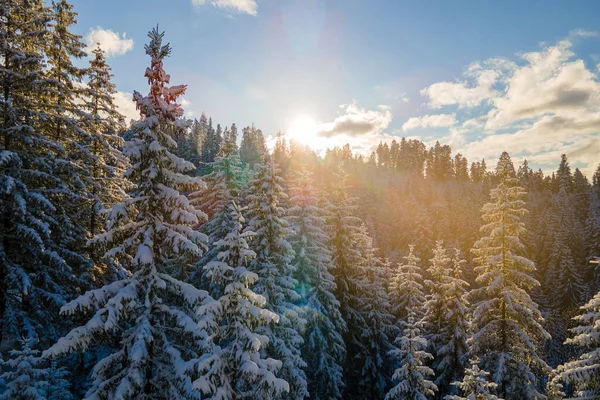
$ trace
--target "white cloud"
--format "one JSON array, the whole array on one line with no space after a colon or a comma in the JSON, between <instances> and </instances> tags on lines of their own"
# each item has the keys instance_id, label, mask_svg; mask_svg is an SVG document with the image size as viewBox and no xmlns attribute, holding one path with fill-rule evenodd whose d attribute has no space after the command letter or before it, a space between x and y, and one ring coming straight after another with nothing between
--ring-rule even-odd
<instances>
[{"instance_id":1,"label":"white cloud","mask_svg":"<svg viewBox=\"0 0 600 400\"><path fill-rule=\"evenodd\" d=\"M125 116L125 122L128 123L132 119L137 121L140 117L139 111L136 108L136 106L132 99L133 95L127 92L118 91L113 95L114 102L117 107L118 111Z\"/></svg>"},{"instance_id":2,"label":"white cloud","mask_svg":"<svg viewBox=\"0 0 600 400\"><path fill-rule=\"evenodd\" d=\"M492 87L496 82L499 77L499 75L493 71L483 71L476 80L475 85L470 85L467 81L457 82L442 82L436 83L420 91L422 95L429 97L429 105L433 108L439 108L446 105L453 105L457 104L461 107L474 107L494 96L495 92Z\"/></svg>"},{"instance_id":3,"label":"white cloud","mask_svg":"<svg viewBox=\"0 0 600 400\"><path fill-rule=\"evenodd\" d=\"M90 48L94 48L98 42L101 47L106 53L107 57L113 57L123 55L133 49L134 43L133 39L127 39L126 33L120 34L109 29L105 29L99 26L90 29L89 33L85 37L85 41L89 49Z\"/></svg>"},{"instance_id":4,"label":"white cloud","mask_svg":"<svg viewBox=\"0 0 600 400\"><path fill-rule=\"evenodd\" d=\"M346 106L344 114L338 117L332 122L321 124L317 133L318 136L327 138L342 135L349 137L354 137L374 134L380 132L388 126L393 116L389 110L375 111L377 110L367 110L359 107L355 104L351 104Z\"/></svg>"},{"instance_id":5,"label":"white cloud","mask_svg":"<svg viewBox=\"0 0 600 400\"><path fill-rule=\"evenodd\" d=\"M413 129L424 128L431 128L448 127L452 126L456 124L456 118L455 114L439 114L435 115L426 115L422 117L410 117L403 125L401 130L406 131Z\"/></svg>"},{"instance_id":6,"label":"white cloud","mask_svg":"<svg viewBox=\"0 0 600 400\"><path fill-rule=\"evenodd\" d=\"M524 53L521 57L527 63L519 68L506 80L507 85L505 93L493 99L494 107L489 113L486 128L490 130L496 130L518 121L538 118L550 114L570 118L584 109L590 112L598 109L600 93L600 85L597 81L595 74L588 70L581 59L571 60L574 55L571 49L572 45L570 41L564 40L539 52Z\"/></svg>"},{"instance_id":7,"label":"white cloud","mask_svg":"<svg viewBox=\"0 0 600 400\"><path fill-rule=\"evenodd\" d=\"M465 111L455 125L449 125L448 136L444 138L460 145L453 150L464 152L469 158L496 157L505 149L516 159L527 157L531 162L557 164L563 151L574 162L585 163L584 171L590 171L597 162L597 151L600 147L600 107L600 83L598 77L600 66L589 66L573 51L573 43L578 40L597 37L599 33L580 29L571 32L567 38L550 45L545 45L541 50L518 54L519 63L503 59L492 59L468 65L462 79L455 82L443 82L435 83L423 89L420 93L427 97L429 107L436 108L453 106ZM413 117L405 125L407 129L428 124L427 120ZM470 133L470 143L467 139L466 133Z\"/></svg>"},{"instance_id":8,"label":"white cloud","mask_svg":"<svg viewBox=\"0 0 600 400\"><path fill-rule=\"evenodd\" d=\"M197 7L203 6L207 3L215 7L220 8L225 10L234 11L239 13L243 13L255 16L257 15L257 4L256 0L192 0L192 6Z\"/></svg>"}]
</instances>

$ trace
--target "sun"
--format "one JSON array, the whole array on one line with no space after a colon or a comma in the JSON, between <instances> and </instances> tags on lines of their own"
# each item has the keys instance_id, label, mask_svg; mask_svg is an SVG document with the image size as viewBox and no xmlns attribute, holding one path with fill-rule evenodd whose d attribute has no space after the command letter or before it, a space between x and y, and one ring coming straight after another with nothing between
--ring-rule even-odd
<instances>
[{"instance_id":1,"label":"sun","mask_svg":"<svg viewBox=\"0 0 600 400\"><path fill-rule=\"evenodd\" d=\"M316 139L316 135L318 130L318 125L316 121L311 116L304 114L300 114L292 121L288 128L287 134L290 139L304 144L309 144Z\"/></svg>"}]
</instances>

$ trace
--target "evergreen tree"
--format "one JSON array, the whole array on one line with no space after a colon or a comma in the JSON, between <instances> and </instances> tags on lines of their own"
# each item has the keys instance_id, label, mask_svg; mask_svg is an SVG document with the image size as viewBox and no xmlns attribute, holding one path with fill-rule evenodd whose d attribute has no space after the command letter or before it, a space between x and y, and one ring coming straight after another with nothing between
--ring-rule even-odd
<instances>
[{"instance_id":1,"label":"evergreen tree","mask_svg":"<svg viewBox=\"0 0 600 400\"><path fill-rule=\"evenodd\" d=\"M267 336L257 333L259 327L280 321L278 315L262 307L266 302L264 297L253 292L250 287L258 281L258 275L246 269L247 262L256 255L249 247L247 241L254 233L243 229L244 219L241 214L241 210L233 201L229 206L228 235L213 244L218 250L217 259L205 265L206 277L221 288L222 296L209 307L214 308L211 340L213 347L211 352L200 360L197 367L202 376L194 382L194 386L211 399L235 399L270 398L289 390L289 385L284 380L277 378L274 374L281 366L281 362L270 358L262 358L260 350L267 346L269 340Z\"/></svg>"},{"instance_id":2,"label":"evergreen tree","mask_svg":"<svg viewBox=\"0 0 600 400\"><path fill-rule=\"evenodd\" d=\"M441 393L452 393L453 389L449 385L463 376L467 360L469 331L467 290L468 284L462 278L462 272L464 261L460 256L460 252L457 248L451 261L439 241L429 271L434 281L426 281L426 285L430 288L425 305L426 312L424 319L426 330L429 334L428 341L435 357L432 366L436 374L435 382ZM452 267L448 264L452 261Z\"/></svg>"},{"instance_id":3,"label":"evergreen tree","mask_svg":"<svg viewBox=\"0 0 600 400\"><path fill-rule=\"evenodd\" d=\"M90 209L84 205L93 203L92 195L88 189L91 184L91 174L89 163L94 157L90 152L89 145L93 138L86 126L88 117L81 106L82 96L81 81L87 71L75 65L73 61L86 55L83 50L85 46L81 36L71 32L72 26L76 24L76 14L73 10L73 6L65 0L54 1L49 11L51 19L48 25L45 50L46 67L44 73L50 85L41 97L38 106L47 115L39 121L39 129L63 148L68 156L64 164L54 167L53 175L60 177L75 196L65 197L56 205L60 222L52 234L73 252L81 253L88 237L87 226L79 223L82 213Z\"/></svg>"},{"instance_id":4,"label":"evergreen tree","mask_svg":"<svg viewBox=\"0 0 600 400\"><path fill-rule=\"evenodd\" d=\"M302 399L308 395L305 371L306 364L301 357L301 348L303 341L295 327L302 323L293 304L299 297L294 290L297 281L293 278L294 268L292 264L294 252L288 240L291 231L285 218L285 211L281 204L287 197L282 188L283 180L279 175L279 170L272 160L265 165L257 165L256 175L250 183L248 212L249 222L247 230L255 233L250 245L257 255L248 268L259 276L259 280L252 290L266 298L265 307L277 313L280 319L278 324L272 325L260 331L270 339L267 353L282 361L281 377L290 384L289 398Z\"/></svg>"},{"instance_id":5,"label":"evergreen tree","mask_svg":"<svg viewBox=\"0 0 600 400\"><path fill-rule=\"evenodd\" d=\"M414 245L409 245L409 255L404 257L405 263L399 264L393 278L391 285L391 294L395 304L394 313L400 320L406 322L410 311L414 310L414 318L419 322L424 314L423 310L421 306L426 300L423 292L422 277L418 264L420 259L414 255Z\"/></svg>"},{"instance_id":6,"label":"evergreen tree","mask_svg":"<svg viewBox=\"0 0 600 400\"><path fill-rule=\"evenodd\" d=\"M91 238L101 231L103 226L100 216L103 212L104 208L120 202L125 196L125 191L129 188L129 184L123 177L124 171L127 166L127 161L119 149L123 147L123 141L118 135L119 131L123 126L123 116L118 112L112 96L116 93L116 87L111 81L112 76L110 68L106 62L103 50L99 46L92 50L94 58L90 60L90 66L88 70L89 81L85 93L86 109L90 112L89 131L92 140L88 144L91 157L86 162L90 163L90 185L91 201L89 213L89 225L88 230Z\"/></svg>"},{"instance_id":7,"label":"evergreen tree","mask_svg":"<svg viewBox=\"0 0 600 400\"><path fill-rule=\"evenodd\" d=\"M33 349L34 339L20 339L20 350L14 349L10 351L11 358L6 362L0 362L1 370L4 371L0 376L0 382L5 381L6 385L0 396L0 400L44 400L48 399L49 382L47 381L48 375L47 369L40 366L39 350Z\"/></svg>"},{"instance_id":8,"label":"evergreen tree","mask_svg":"<svg viewBox=\"0 0 600 400\"><path fill-rule=\"evenodd\" d=\"M574 336L566 340L565 344L580 346L586 349L584 353L578 358L557 367L553 381L555 383L563 382L569 390L570 398L584 399L600 397L600 293L597 293L588 303L581 307L582 313L575 318L581 325L572 329Z\"/></svg>"},{"instance_id":9,"label":"evergreen tree","mask_svg":"<svg viewBox=\"0 0 600 400\"><path fill-rule=\"evenodd\" d=\"M574 229L574 219L573 210L570 205L570 199L564 187L561 187L559 193L553 196L550 225L553 243L549 256L546 278L547 302L562 310L570 309L578 306L584 295L585 289L582 276L571 250L571 246ZM555 290L558 286L558 296Z\"/></svg>"},{"instance_id":10,"label":"evergreen tree","mask_svg":"<svg viewBox=\"0 0 600 400\"><path fill-rule=\"evenodd\" d=\"M366 261L360 250L359 241L361 236L360 219L354 216L355 200L349 196L345 172L341 168L334 173L334 179L328 194L329 202L327 229L330 236L330 245L334 267L334 276L336 285L335 296L340 303L340 311L348 329L343 335L347 353L353 356L362 352L364 345L362 335L368 328L364 313L366 298L365 278L364 269ZM346 384L343 398L361 398L360 386L363 364L356 357L347 357L344 367L344 376Z\"/></svg>"},{"instance_id":11,"label":"evergreen tree","mask_svg":"<svg viewBox=\"0 0 600 400\"><path fill-rule=\"evenodd\" d=\"M243 164L253 168L255 164L264 162L265 156L267 153L265 140L261 130L252 125L243 129L243 133L239 151L241 160Z\"/></svg>"},{"instance_id":12,"label":"evergreen tree","mask_svg":"<svg viewBox=\"0 0 600 400\"><path fill-rule=\"evenodd\" d=\"M525 232L524 223L520 220L526 213L524 198L526 193L517 183L514 168L507 153L503 153L496 170L501 183L490 192L491 202L486 204L482 210L483 225L481 229L482 237L477 241L473 250L476 264L477 281L482 287L472 291L475 299L473 317L475 325L471 346L472 355L480 357L483 368L490 371L495 382L499 385L501 395L508 399L532 399L542 396L537 389L537 380L533 368L544 371L550 369L539 355L535 340L551 338L542 326L543 319L536 305L526 291L540 284L531 275L535 270L533 263L522 255L524 247L519 239Z\"/></svg>"},{"instance_id":13,"label":"evergreen tree","mask_svg":"<svg viewBox=\"0 0 600 400\"><path fill-rule=\"evenodd\" d=\"M218 157L210 165L212 172L202 178L206 183L206 187L198 192L190 195L190 202L195 206L202 209L208 215L208 220L200 226L200 231L207 235L209 244L209 249L197 263L191 281L198 287L209 290L210 294L216 297L221 295L216 287L212 287L209 279L205 279L203 266L210 261L215 260L218 253L214 243L224 239L228 232L228 226L229 214L228 205L237 200L241 184L241 174L239 157L231 155L227 157Z\"/></svg>"},{"instance_id":14,"label":"evergreen tree","mask_svg":"<svg viewBox=\"0 0 600 400\"><path fill-rule=\"evenodd\" d=\"M222 145L220 147L219 155L223 157L227 157L237 153L237 128L234 122L230 129L225 128Z\"/></svg>"},{"instance_id":15,"label":"evergreen tree","mask_svg":"<svg viewBox=\"0 0 600 400\"><path fill-rule=\"evenodd\" d=\"M425 336L427 339L431 353L435 355L441 346L443 341L442 332L445 322L444 318L447 311L445 301L447 297L446 286L451 276L450 257L448 257L442 241L437 241L436 246L433 252L434 257L430 261L431 264L427 271L431 280L425 280L424 283L428 293L425 298L423 324Z\"/></svg>"},{"instance_id":16,"label":"evergreen tree","mask_svg":"<svg viewBox=\"0 0 600 400\"><path fill-rule=\"evenodd\" d=\"M82 199L63 178L62 172L72 166L68 151L40 130L41 122L52 119L40 104L45 95L53 90L53 82L43 74L45 49L51 14L41 0L27 2L8 0L0 3L0 13L3 19L0 46L2 65L0 72L1 91L0 104L2 110L0 125L0 346L24 337L45 345L59 337L63 324L56 317L58 309L78 290L87 286L87 281L80 279L80 269L89 266L87 258L74 250L73 241L80 245L79 229L73 228L73 221L62 206Z\"/></svg>"},{"instance_id":17,"label":"evergreen tree","mask_svg":"<svg viewBox=\"0 0 600 400\"><path fill-rule=\"evenodd\" d=\"M366 326L362 331L358 351L354 357L361 367L361 379L359 383L359 397L364 398L383 398L388 388L393 371L393 361L389 355L395 348L390 337L394 338L400 333L392 313L392 308L389 296L386 290L387 273L390 264L382 262L375 254L376 250L373 246L372 240L368 235L366 226L362 224L358 238L358 246L364 259L361 283L362 300L363 305L360 311Z\"/></svg>"},{"instance_id":18,"label":"evergreen tree","mask_svg":"<svg viewBox=\"0 0 600 400\"><path fill-rule=\"evenodd\" d=\"M496 383L488 381L490 373L479 368L479 360L475 358L470 360L470 368L466 369L464 377L462 381L453 383L460 391L462 395L452 395L445 398L447 400L503 400L493 394L497 389L498 385Z\"/></svg>"},{"instance_id":19,"label":"evergreen tree","mask_svg":"<svg viewBox=\"0 0 600 400\"><path fill-rule=\"evenodd\" d=\"M70 380L71 374L63 367L59 366L57 362L54 360L50 362L50 366L48 369L47 379L48 385L48 400L74 400L75 398L70 392Z\"/></svg>"},{"instance_id":20,"label":"evergreen tree","mask_svg":"<svg viewBox=\"0 0 600 400\"><path fill-rule=\"evenodd\" d=\"M416 316L416 309L410 309L408 313L407 320L402 326L404 333L396 339L396 343L399 349L391 352L400 358L400 367L395 370L392 378L396 384L385 396L386 400L400 399L413 400L425 400L429 397L434 395L437 390L436 385L428 378L434 376L434 371L424 364L434 356L425 351L427 344L427 340L420 335L419 324L415 322Z\"/></svg>"},{"instance_id":21,"label":"evergreen tree","mask_svg":"<svg viewBox=\"0 0 600 400\"><path fill-rule=\"evenodd\" d=\"M573 181L573 177L570 166L568 162L565 154L561 154L561 161L558 169L556 175L556 179L558 183L558 189L564 189L566 193L571 193L572 189Z\"/></svg>"},{"instance_id":22,"label":"evergreen tree","mask_svg":"<svg viewBox=\"0 0 600 400\"><path fill-rule=\"evenodd\" d=\"M319 207L318 194L313 182L312 175L305 166L297 175L290 189L290 199L289 220L295 234L289 239L295 252L293 263L295 270L294 275L297 281L296 290L300 299L295 303L299 308L300 316L307 322L303 335L302 358L307 363L306 372L310 398L318 400L331 399L342 399L343 387L343 367L346 355L346 350L342 335L347 328L339 309L340 305L334 294L336 286L332 273L334 266L331 252L328 247L329 236L323 229L325 222L324 210Z\"/></svg>"},{"instance_id":23,"label":"evergreen tree","mask_svg":"<svg viewBox=\"0 0 600 400\"><path fill-rule=\"evenodd\" d=\"M168 151L175 145L173 140L166 132L184 111L175 101L186 89L185 85L168 87L169 77L163 69L163 59L170 54L170 46L162 44L164 34L153 28L149 33L150 42L145 48L152 61L145 74L150 84L150 94L145 97L134 91L134 99L144 118L134 124L135 139L127 143L126 152L131 158L132 166L126 174L137 186L131 197L111 208L108 230L92 239L91 244L107 250L104 256L130 270L129 276L87 293L62 307L61 313L67 317L83 311L92 311L95 315L84 325L76 328L43 353L45 357L54 357L75 352L84 352L99 341L112 335L119 335L118 348L97 363L92 372L92 384L84 398L184 398L194 396L191 378L186 373L200 356L206 333L203 328L210 316L200 313L212 299L205 293L161 271L171 258L185 254L198 257L204 246L204 236L190 229L205 215L190 205L177 189L192 190L202 185L202 180L181 173L194 168L192 164L176 157Z\"/></svg>"}]
</instances>

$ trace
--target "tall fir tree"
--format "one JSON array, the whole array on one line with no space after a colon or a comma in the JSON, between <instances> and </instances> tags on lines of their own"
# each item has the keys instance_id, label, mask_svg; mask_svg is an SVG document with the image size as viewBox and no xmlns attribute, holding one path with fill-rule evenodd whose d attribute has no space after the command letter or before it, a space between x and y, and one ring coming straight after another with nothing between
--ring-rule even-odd
<instances>
[{"instance_id":1,"label":"tall fir tree","mask_svg":"<svg viewBox=\"0 0 600 400\"><path fill-rule=\"evenodd\" d=\"M208 290L214 296L218 298L221 294L216 287L212 287L210 279L204 279L204 272L203 266L210 261L215 260L219 251L212 244L225 238L228 233L229 205L233 201L237 201L242 184L241 180L242 176L240 161L238 155L231 155L224 157L218 156L214 162L210 164L212 172L202 178L207 183L205 188L189 196L191 203L206 213L209 219L199 227L200 231L208 236L209 249L198 262L190 280L198 287Z\"/></svg>"},{"instance_id":2,"label":"tall fir tree","mask_svg":"<svg viewBox=\"0 0 600 400\"><path fill-rule=\"evenodd\" d=\"M281 368L282 362L269 358L262 357L261 351L268 345L269 338L265 335L258 333L259 328L279 321L279 315L262 307L266 302L264 297L253 292L251 288L259 279L257 275L246 268L247 264L256 254L249 248L248 241L255 233L243 229L244 218L241 213L242 209L233 202L228 207L227 235L213 244L218 250L217 258L204 266L206 278L211 280L215 286L220 287L222 295L211 305L213 320L210 339L211 351L201 359L196 368L201 376L192 384L205 395L207 399L222 400L265 398L272 398L290 390L285 380L276 377L275 373Z\"/></svg>"},{"instance_id":3,"label":"tall fir tree","mask_svg":"<svg viewBox=\"0 0 600 400\"><path fill-rule=\"evenodd\" d=\"M391 352L392 354L400 358L400 365L394 372L392 378L396 385L386 394L385 400L424 400L434 395L437 390L436 386L429 378L434 376L434 371L425 364L434 357L426 351L427 345L427 341L424 337L420 336L419 323L416 316L416 309L409 309L406 321L402 324L403 334L396 339L396 345L400 348Z\"/></svg>"},{"instance_id":4,"label":"tall fir tree","mask_svg":"<svg viewBox=\"0 0 600 400\"><path fill-rule=\"evenodd\" d=\"M248 230L256 233L250 244L257 256L251 261L249 269L258 275L259 279L253 290L266 298L266 307L279 315L279 324L273 324L260 331L269 338L268 354L282 361L281 377L290 384L289 398L302 399L308 395L305 371L306 364L301 357L302 338L295 327L304 323L299 317L296 308L293 304L299 297L294 290L297 281L293 278L294 268L292 263L294 252L288 240L292 232L285 218L286 212L281 204L287 197L282 188L283 180L275 163L271 159L266 165L256 165L256 173L250 184L248 199Z\"/></svg>"},{"instance_id":5,"label":"tall fir tree","mask_svg":"<svg viewBox=\"0 0 600 400\"><path fill-rule=\"evenodd\" d=\"M553 196L549 225L552 235L553 244L549 255L546 278L547 302L551 304L557 309L566 310L577 307L584 296L585 288L581 272L572 251L572 240L575 228L574 214L570 202L570 197L562 185L558 194ZM555 290L558 285L558 296Z\"/></svg>"},{"instance_id":6,"label":"tall fir tree","mask_svg":"<svg viewBox=\"0 0 600 400\"><path fill-rule=\"evenodd\" d=\"M342 335L347 329L339 309L340 305L334 294L336 286L332 273L334 268L331 251L328 246L329 236L324 230L325 220L325 213L319 204L319 196L313 182L312 175L305 166L297 174L290 188L290 199L289 220L294 233L290 239L295 255L293 262L295 270L294 275L297 281L296 290L300 298L296 302L302 319L307 322L303 335L302 358L307 363L306 372L310 398L319 400L332 399L342 399L344 385L343 374L343 367L346 355L346 350Z\"/></svg>"},{"instance_id":7,"label":"tall fir tree","mask_svg":"<svg viewBox=\"0 0 600 400\"><path fill-rule=\"evenodd\" d=\"M482 286L472 292L476 301L473 305L474 334L470 343L472 355L480 358L482 367L491 373L494 381L499 385L501 396L507 399L533 399L543 397L538 388L537 372L549 371L549 366L540 357L536 343L542 339L550 339L550 335L542 327L543 319L536 305L531 299L527 291L540 284L531 276L535 270L534 263L522 255L524 247L519 238L525 233L524 223L520 220L526 213L524 198L526 191L519 186L509 155L505 152L501 156L496 169L497 177L501 180L498 186L490 191L491 202L483 206L482 213L483 225L480 229L482 236L476 243L473 251L478 275L477 282Z\"/></svg>"},{"instance_id":8,"label":"tall fir tree","mask_svg":"<svg viewBox=\"0 0 600 400\"><path fill-rule=\"evenodd\" d=\"M462 278L462 271L465 261L460 258L460 252L457 248L452 259L448 257L441 241L438 241L428 272L432 279L425 281L428 291L425 304L424 329L431 353L435 356L431 366L436 374L435 382L439 389L440 395L447 393L453 394L455 389L450 384L462 377L467 361L469 331L467 290L468 284Z\"/></svg>"},{"instance_id":9,"label":"tall fir tree","mask_svg":"<svg viewBox=\"0 0 600 400\"><path fill-rule=\"evenodd\" d=\"M52 12L41 0L25 2L8 0L0 3L0 13L3 19L0 41L2 65L0 72L1 91L0 104L2 110L0 127L0 346L9 345L22 338L45 346L60 336L63 323L56 317L58 309L78 291L87 287L88 281L81 278L81 274L89 264L87 258L74 250L83 239L76 234L82 230L73 228L73 220L62 206L81 200L80 194L74 191L70 182L63 179L72 163L68 151L42 130L42 123L53 118L43 106L43 101L54 89L54 82L44 73L46 43Z\"/></svg>"},{"instance_id":10,"label":"tall fir tree","mask_svg":"<svg viewBox=\"0 0 600 400\"><path fill-rule=\"evenodd\" d=\"M204 321L212 319L200 312L212 299L206 294L162 271L171 258L185 254L195 257L200 255L204 246L205 236L190 229L205 215L193 207L177 189L192 190L202 187L203 181L181 173L194 168L192 164L176 157L168 151L176 144L167 133L183 111L176 99L185 92L185 85L167 87L170 78L163 69L163 59L170 54L170 46L162 43L164 34L154 28L148 35L151 41L145 48L152 61L145 74L151 87L148 97L134 91L134 99L144 118L134 124L135 138L126 145L126 153L131 159L131 167L126 174L136 185L131 197L112 207L107 231L92 239L91 244L106 250L105 257L119 263L130 271L130 276L89 292L62 307L61 311L64 316L72 316L81 312L92 312L93 316L87 323L74 329L44 353L44 357L55 357L75 352L83 352L103 339L117 334L119 338L117 349L99 361L92 370L92 383L84 398L185 398L194 396L194 391L188 370L201 355L205 338Z\"/></svg>"},{"instance_id":11,"label":"tall fir tree","mask_svg":"<svg viewBox=\"0 0 600 400\"><path fill-rule=\"evenodd\" d=\"M329 200L327 230L330 236L330 245L334 267L334 275L336 286L335 295L340 304L340 311L347 327L343 335L347 353L354 355L361 353L363 345L361 336L368 328L363 311L365 307L364 267L366 261L360 250L359 243L361 232L360 226L361 222L354 214L356 200L348 195L347 176L341 167L334 172L334 178L328 193ZM344 367L345 389L344 398L357 399L367 395L360 392L363 365L357 357L347 356Z\"/></svg>"},{"instance_id":12,"label":"tall fir tree","mask_svg":"<svg viewBox=\"0 0 600 400\"><path fill-rule=\"evenodd\" d=\"M89 80L84 95L86 109L91 117L88 123L91 140L87 145L91 158L86 162L90 163L90 186L91 200L89 208L89 225L88 230L91 237L102 231L103 225L101 216L104 209L122 201L130 185L123 176L128 164L128 160L121 152L124 142L118 135L124 124L124 118L119 112L114 102L115 86L111 81L112 76L110 67L107 63L104 52L99 45L91 52L94 56L90 61L90 66L87 72Z\"/></svg>"},{"instance_id":13,"label":"tall fir tree","mask_svg":"<svg viewBox=\"0 0 600 400\"><path fill-rule=\"evenodd\" d=\"M445 311L442 335L442 346L438 348L435 357L436 384L443 387L444 384L459 379L464 373L468 361L467 357L469 350L468 341L471 331L470 320L470 307L467 289L469 285L463 278L465 260L461 258L460 250L456 249L452 260L453 268L448 282L444 284L444 291L446 295L444 307Z\"/></svg>"},{"instance_id":14,"label":"tall fir tree","mask_svg":"<svg viewBox=\"0 0 600 400\"><path fill-rule=\"evenodd\" d=\"M597 398L600 394L600 293L597 293L588 303L581 307L582 313L574 318L581 324L572 329L574 336L566 340L565 344L580 346L586 350L578 358L562 365L558 366L554 372L553 382L556 384L564 383L565 390L570 397L568 398L581 399Z\"/></svg>"},{"instance_id":15,"label":"tall fir tree","mask_svg":"<svg viewBox=\"0 0 600 400\"><path fill-rule=\"evenodd\" d=\"M357 244L364 259L363 264L358 266L362 269L361 274L362 309L360 310L365 326L360 337L361 341L358 347L358 351L354 356L356 361L361 365L361 378L359 384L359 395L363 398L383 398L389 388L393 371L393 360L390 353L395 349L393 342L399 332L392 310L390 298L386 288L387 274L389 270L389 263L381 260L376 254L376 250L373 246L373 241L368 234L365 224L360 227Z\"/></svg>"},{"instance_id":16,"label":"tall fir tree","mask_svg":"<svg viewBox=\"0 0 600 400\"><path fill-rule=\"evenodd\" d=\"M74 61L85 56L85 45L80 35L75 34L71 31L76 22L77 13L73 11L73 6L65 0L52 1L50 9L51 20L48 27L45 51L45 59L47 66L44 73L51 85L41 98L38 106L46 112L46 117L40 121L40 129L50 138L64 148L69 157L64 164L56 166L53 173L62 179L76 196L66 197L56 206L60 216L60 225L52 232L55 237L66 244L72 252L82 253L86 241L89 237L87 226L78 222L89 209L89 205L93 200L89 189L92 184L90 161L93 157L89 145L93 139L86 125L89 116L81 106L82 98L82 80L87 71L75 65Z\"/></svg>"},{"instance_id":17,"label":"tall fir tree","mask_svg":"<svg viewBox=\"0 0 600 400\"><path fill-rule=\"evenodd\" d=\"M418 264L421 260L414 255L414 245L409 245L409 255L404 257L405 263L399 264L394 274L390 288L391 293L394 303L394 313L399 320L406 322L410 311L414 310L414 318L419 322L423 317L424 311L421 305L426 302L422 281L422 277Z\"/></svg>"}]
</instances>

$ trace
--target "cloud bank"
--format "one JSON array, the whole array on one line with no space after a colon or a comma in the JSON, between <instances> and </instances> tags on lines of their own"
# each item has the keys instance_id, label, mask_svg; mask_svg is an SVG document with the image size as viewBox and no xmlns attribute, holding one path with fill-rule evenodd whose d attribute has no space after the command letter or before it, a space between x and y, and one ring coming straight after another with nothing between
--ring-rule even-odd
<instances>
[{"instance_id":1,"label":"cloud bank","mask_svg":"<svg viewBox=\"0 0 600 400\"><path fill-rule=\"evenodd\" d=\"M105 29L99 26L95 28L90 28L89 32L84 39L89 49L93 49L98 43L105 52L107 57L114 57L123 55L132 50L134 46L134 41L131 39L127 39L126 33L120 34L109 29Z\"/></svg>"}]
</instances>

